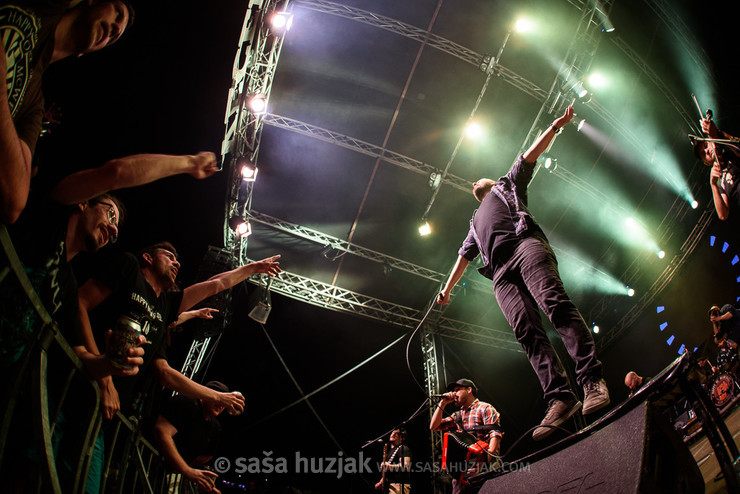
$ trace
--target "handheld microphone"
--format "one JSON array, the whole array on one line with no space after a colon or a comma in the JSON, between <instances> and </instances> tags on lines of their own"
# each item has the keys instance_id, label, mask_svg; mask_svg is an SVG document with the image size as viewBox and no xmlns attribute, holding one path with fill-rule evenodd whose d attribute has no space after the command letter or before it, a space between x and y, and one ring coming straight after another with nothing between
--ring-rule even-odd
<instances>
[{"instance_id":1,"label":"handheld microphone","mask_svg":"<svg viewBox=\"0 0 740 494\"><path fill-rule=\"evenodd\" d=\"M441 398L450 398L445 394L433 394L432 393L431 398L443 399Z\"/></svg>"}]
</instances>

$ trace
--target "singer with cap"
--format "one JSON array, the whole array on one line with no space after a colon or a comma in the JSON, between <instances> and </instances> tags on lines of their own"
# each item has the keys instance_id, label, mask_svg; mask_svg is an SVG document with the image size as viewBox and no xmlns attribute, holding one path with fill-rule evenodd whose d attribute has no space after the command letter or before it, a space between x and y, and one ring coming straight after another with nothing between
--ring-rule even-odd
<instances>
[{"instance_id":1,"label":"singer with cap","mask_svg":"<svg viewBox=\"0 0 740 494\"><path fill-rule=\"evenodd\" d=\"M199 489L206 492L219 492L215 487L216 473L196 468L213 459L221 434L221 426L217 418L225 409L224 404L216 400L191 398L181 395L169 398L158 417L154 427L154 437L168 465L173 471L198 485ZM218 381L209 381L205 386L221 393L229 393L229 387ZM169 480L171 485L180 481L175 477Z\"/></svg>"},{"instance_id":2,"label":"singer with cap","mask_svg":"<svg viewBox=\"0 0 740 494\"><path fill-rule=\"evenodd\" d=\"M473 194L480 205L473 215L468 234L458 252L458 258L444 287L436 301L441 305L448 305L453 288L461 278L470 262L480 256L484 265L477 270L491 281L496 300L527 356L541 384L548 407L545 416L533 433L534 440L543 439L582 408L582 414L594 413L610 403L607 385L602 378L602 364L597 358L594 340L580 313L566 292L559 274L557 260L546 236L528 209L528 187L534 173L536 161L574 116L573 106L569 106L534 142L516 161L508 173L497 180L482 178L473 184ZM576 379L584 391L583 405L572 391L561 362L546 333L541 320L540 307L555 328L575 366Z\"/></svg>"},{"instance_id":3,"label":"singer with cap","mask_svg":"<svg viewBox=\"0 0 740 494\"><path fill-rule=\"evenodd\" d=\"M740 140L718 129L711 118L711 113L708 113L708 117L700 120L702 131L711 139L722 139L739 141L732 145L698 140L693 140L694 154L707 166L711 167L710 176L710 183L715 209L720 220L725 220L729 217L730 203L740 204L740 189L737 185L740 181Z\"/></svg>"},{"instance_id":4,"label":"singer with cap","mask_svg":"<svg viewBox=\"0 0 740 494\"><path fill-rule=\"evenodd\" d=\"M489 458L479 457L479 468L484 463L494 461L494 455L499 454L502 435L500 428L500 415L492 405L481 401L477 398L478 390L474 382L466 378L448 384L446 393L440 397L440 401L435 410L430 423L430 429L434 431L468 431L477 438L488 443L488 451ZM453 479L453 494L465 492L467 484ZM460 409L445 418L445 407L452 402ZM489 428L481 426L491 426L489 430L483 430Z\"/></svg>"}]
</instances>

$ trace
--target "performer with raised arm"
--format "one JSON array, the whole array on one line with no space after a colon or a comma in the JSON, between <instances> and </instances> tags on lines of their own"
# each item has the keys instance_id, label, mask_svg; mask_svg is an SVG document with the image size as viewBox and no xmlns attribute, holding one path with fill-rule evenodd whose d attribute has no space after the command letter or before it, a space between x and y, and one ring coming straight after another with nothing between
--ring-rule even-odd
<instances>
[{"instance_id":1,"label":"performer with raised arm","mask_svg":"<svg viewBox=\"0 0 740 494\"><path fill-rule=\"evenodd\" d=\"M602 376L602 366L596 356L594 341L581 315L566 293L559 275L556 258L545 235L529 211L527 189L538 158L548 147L554 138L573 117L574 109L570 105L563 115L555 120L519 158L508 173L497 180L482 178L473 184L473 195L481 203L470 221L470 230L458 253L459 257L444 288L436 301L443 306L449 303L452 289L462 276L469 262L481 255L484 265L477 271L493 281L494 293L501 309L527 355L540 381L548 407L545 417L532 435L535 440L542 439L581 409L582 404L571 390L561 363L543 327L538 307L542 309L561 337L566 349L573 360L578 383L584 390L583 414L593 413L610 403L609 394Z\"/></svg>"}]
</instances>

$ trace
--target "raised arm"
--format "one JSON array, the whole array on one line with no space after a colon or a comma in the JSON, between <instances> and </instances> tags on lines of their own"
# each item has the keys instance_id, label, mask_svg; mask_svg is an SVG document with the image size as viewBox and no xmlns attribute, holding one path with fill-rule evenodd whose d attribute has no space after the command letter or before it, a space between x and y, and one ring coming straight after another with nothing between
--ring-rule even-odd
<instances>
[{"instance_id":1,"label":"raised arm","mask_svg":"<svg viewBox=\"0 0 740 494\"><path fill-rule=\"evenodd\" d=\"M30 186L32 153L28 144L19 138L10 109L7 94L8 90L5 75L7 71L5 51L4 46L0 42L0 72L3 76L0 81L0 222L11 224L16 221L26 204Z\"/></svg>"},{"instance_id":2,"label":"raised arm","mask_svg":"<svg viewBox=\"0 0 740 494\"><path fill-rule=\"evenodd\" d=\"M217 161L214 153L208 152L202 152L196 155L188 155L178 156L154 154L139 154L117 159L110 160L100 167L81 171L64 178L52 191L52 199L63 204L75 204L92 198L109 191L146 184L170 176L180 174L189 174L198 179L209 177L217 171Z\"/></svg>"},{"instance_id":3,"label":"raised arm","mask_svg":"<svg viewBox=\"0 0 740 494\"><path fill-rule=\"evenodd\" d=\"M253 274L258 273L265 273L271 276L278 275L281 271L278 260L281 256L278 255L241 266L233 270L221 273L214 276L205 281L188 287L184 289L182 301L179 309L180 313L186 311L196 304L208 297L230 288L243 281Z\"/></svg>"},{"instance_id":4,"label":"raised arm","mask_svg":"<svg viewBox=\"0 0 740 494\"><path fill-rule=\"evenodd\" d=\"M534 163L548 147L561 128L566 125L572 120L574 113L573 107L569 106L563 115L555 120L550 127L543 132L527 151L523 153L524 160L529 163Z\"/></svg>"},{"instance_id":5,"label":"raised arm","mask_svg":"<svg viewBox=\"0 0 740 494\"><path fill-rule=\"evenodd\" d=\"M449 392L444 394L440 401L435 409L434 413L430 421L430 430L435 431L439 430L443 420L444 416L444 409L447 405L453 401L453 393Z\"/></svg>"},{"instance_id":6,"label":"raised arm","mask_svg":"<svg viewBox=\"0 0 740 494\"><path fill-rule=\"evenodd\" d=\"M222 406L227 409L231 408L240 413L244 410L244 397L238 393L222 393L197 383L188 378L181 373L171 367L164 358L154 358L153 365L158 382L162 385L187 397L206 400L210 400Z\"/></svg>"}]
</instances>

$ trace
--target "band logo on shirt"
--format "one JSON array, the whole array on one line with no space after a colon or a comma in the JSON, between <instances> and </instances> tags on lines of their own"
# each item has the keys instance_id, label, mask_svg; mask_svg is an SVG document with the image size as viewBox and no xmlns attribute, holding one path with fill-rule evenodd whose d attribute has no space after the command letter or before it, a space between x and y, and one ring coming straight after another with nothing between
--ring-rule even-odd
<instances>
[{"instance_id":1,"label":"band logo on shirt","mask_svg":"<svg viewBox=\"0 0 740 494\"><path fill-rule=\"evenodd\" d=\"M142 328L142 333L147 336L152 328L150 323L156 321L160 323L164 321L163 316L150 304L148 300L137 293L131 293L131 300L139 305L144 309L143 320L140 321Z\"/></svg>"},{"instance_id":2,"label":"band logo on shirt","mask_svg":"<svg viewBox=\"0 0 740 494\"><path fill-rule=\"evenodd\" d=\"M21 104L32 75L32 54L38 40L38 33L40 26L40 20L32 13L15 6L0 7L0 35L5 50L6 62L6 83L8 90L8 100L11 112L14 117Z\"/></svg>"}]
</instances>

